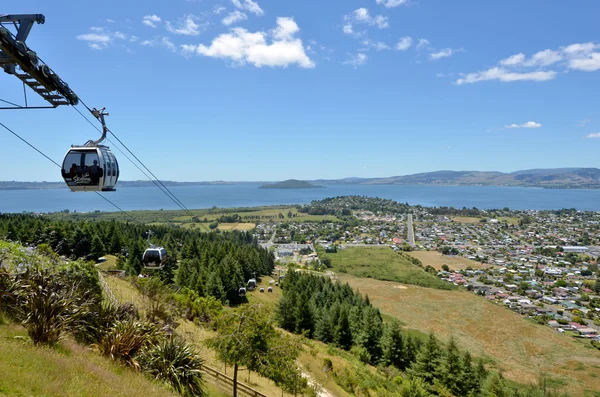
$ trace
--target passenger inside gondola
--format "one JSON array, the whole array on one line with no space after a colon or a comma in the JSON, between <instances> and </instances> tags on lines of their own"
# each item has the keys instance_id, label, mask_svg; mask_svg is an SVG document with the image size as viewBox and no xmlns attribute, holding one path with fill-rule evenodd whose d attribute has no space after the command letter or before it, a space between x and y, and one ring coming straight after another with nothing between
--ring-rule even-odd
<instances>
[{"instance_id":1,"label":"passenger inside gondola","mask_svg":"<svg viewBox=\"0 0 600 397\"><path fill-rule=\"evenodd\" d=\"M93 185L98 185L100 177L102 177L102 168L98 166L98 161L94 160L92 165L89 169L90 174L91 182Z\"/></svg>"}]
</instances>

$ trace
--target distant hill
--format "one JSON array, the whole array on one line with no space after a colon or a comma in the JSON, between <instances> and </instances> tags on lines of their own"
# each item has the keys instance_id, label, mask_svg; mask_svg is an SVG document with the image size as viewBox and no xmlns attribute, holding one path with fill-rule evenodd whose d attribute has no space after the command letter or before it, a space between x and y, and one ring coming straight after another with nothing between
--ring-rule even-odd
<instances>
[{"instance_id":1,"label":"distant hill","mask_svg":"<svg viewBox=\"0 0 600 397\"><path fill-rule=\"evenodd\" d=\"M275 183L264 184L258 187L261 189L297 189L318 188L323 188L324 186L315 185L309 182L293 179L284 181Z\"/></svg>"},{"instance_id":2,"label":"distant hill","mask_svg":"<svg viewBox=\"0 0 600 397\"><path fill-rule=\"evenodd\" d=\"M600 189L600 169L596 168L574 168L538 169L522 170L509 173L494 171L457 171L443 170L439 171L379 178L367 178L351 177L332 180L320 179L308 181L303 181L292 179L275 183L268 183L263 181L243 182L232 181L186 182L162 181L166 186L230 185L235 184L264 184L259 188L282 189L300 189L324 187L328 185L446 185L473 186L514 186L563 189ZM66 188L65 182L32 182L0 181L0 190L49 189ZM118 187L154 187L153 181L118 181Z\"/></svg>"},{"instance_id":3,"label":"distant hill","mask_svg":"<svg viewBox=\"0 0 600 397\"><path fill-rule=\"evenodd\" d=\"M510 173L504 173L496 171L451 171L447 170L381 178L369 178L365 179L359 178L349 178L338 180L318 180L318 182L326 185L345 184L382 185L450 185L473 186L513 186L570 189L600 189L600 168L560 168L558 169L541 169L523 170Z\"/></svg>"}]
</instances>

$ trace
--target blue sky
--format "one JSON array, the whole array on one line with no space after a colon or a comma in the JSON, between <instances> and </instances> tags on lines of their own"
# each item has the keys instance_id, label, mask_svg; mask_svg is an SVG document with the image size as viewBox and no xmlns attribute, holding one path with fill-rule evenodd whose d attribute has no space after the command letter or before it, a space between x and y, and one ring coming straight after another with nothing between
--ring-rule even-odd
<instances>
[{"instance_id":1,"label":"blue sky","mask_svg":"<svg viewBox=\"0 0 600 397\"><path fill-rule=\"evenodd\" d=\"M597 26L600 2L594 0L580 1L513 0L499 1L394 0L296 1L275 0L63 1L21 0L3 13L44 13L47 23L33 27L27 42L89 106L108 107L108 125L160 179L184 181L205 180L268 180L387 176L448 169L513 171L519 169L575 166L597 167L600 142L600 41ZM59 162L70 144L80 144L98 135L72 108L66 107L50 110L2 111L0 120ZM60 174L48 162L7 132L0 130L0 180L60 180ZM17 78L1 73L0 98L22 103L22 88ZM123 180L145 179L117 150ZM30 102L38 101L30 91Z\"/></svg>"}]
</instances>

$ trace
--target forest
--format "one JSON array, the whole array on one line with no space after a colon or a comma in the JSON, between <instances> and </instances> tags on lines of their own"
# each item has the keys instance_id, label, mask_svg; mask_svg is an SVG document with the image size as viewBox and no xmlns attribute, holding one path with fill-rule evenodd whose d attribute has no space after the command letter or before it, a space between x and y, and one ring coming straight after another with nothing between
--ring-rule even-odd
<instances>
[{"instance_id":1,"label":"forest","mask_svg":"<svg viewBox=\"0 0 600 397\"><path fill-rule=\"evenodd\" d=\"M182 287L188 287L202 296L213 296L225 303L239 303L243 301L238 294L239 286L254 275L270 274L274 266L274 256L259 246L251 234L246 232L208 233L165 226L153 226L150 242L166 248L169 256L165 266L161 271L142 269L142 257L144 250L148 247L146 226L114 221L83 221L53 220L43 216L2 214L0 218L0 238L28 245L48 244L55 253L70 259L96 260L103 255L112 254L118 256L117 266L130 275L155 272L165 283L176 283Z\"/></svg>"}]
</instances>

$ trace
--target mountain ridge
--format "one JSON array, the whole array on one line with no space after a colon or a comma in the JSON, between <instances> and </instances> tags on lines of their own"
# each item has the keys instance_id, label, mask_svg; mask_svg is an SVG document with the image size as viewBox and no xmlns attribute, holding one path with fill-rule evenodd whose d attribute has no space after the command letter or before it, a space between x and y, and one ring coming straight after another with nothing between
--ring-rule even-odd
<instances>
[{"instance_id":1,"label":"mountain ridge","mask_svg":"<svg viewBox=\"0 0 600 397\"><path fill-rule=\"evenodd\" d=\"M338 179L326 179L302 180L306 182L321 185L445 185L472 186L513 186L563 189L600 189L600 169L589 167L571 167L567 168L537 169L520 170L512 172L486 171L460 171L444 170L386 177L374 177L370 178L358 177L349 177ZM67 188L63 182L34 182L0 181L0 190L50 189L61 188ZM258 184L273 183L273 181L210 181L188 182L162 181L166 186L221 185L244 184ZM154 186L152 181L119 181L119 187L141 187Z\"/></svg>"}]
</instances>

